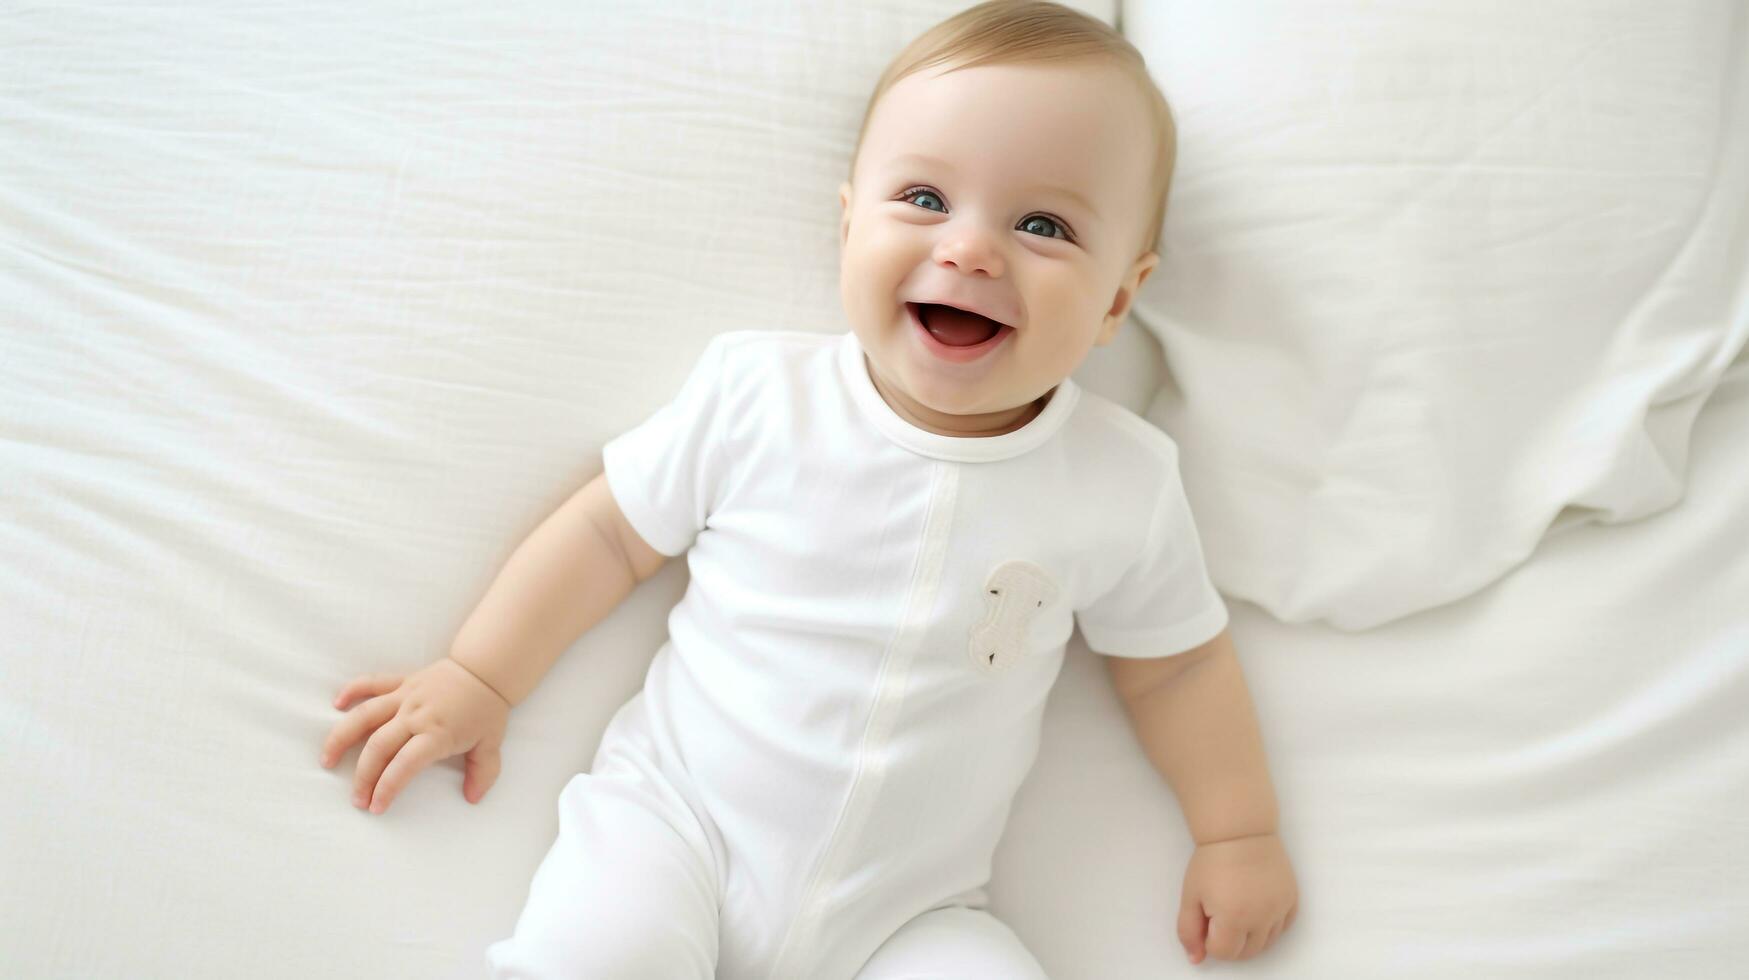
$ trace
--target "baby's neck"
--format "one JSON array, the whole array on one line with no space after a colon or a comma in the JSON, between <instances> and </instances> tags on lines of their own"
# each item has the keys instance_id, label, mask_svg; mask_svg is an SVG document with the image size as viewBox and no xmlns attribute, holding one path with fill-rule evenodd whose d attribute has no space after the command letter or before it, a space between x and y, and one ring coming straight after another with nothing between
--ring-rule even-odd
<instances>
[{"instance_id":1,"label":"baby's neck","mask_svg":"<svg viewBox=\"0 0 1749 980\"><path fill-rule=\"evenodd\" d=\"M1023 428L1041 413L1060 386L1055 386L1033 402L1004 411L977 415L954 415L938 412L920 404L902 393L890 388L869 363L865 355L863 363L878 394L895 413L916 427L938 435L961 438L984 438L1002 435Z\"/></svg>"}]
</instances>

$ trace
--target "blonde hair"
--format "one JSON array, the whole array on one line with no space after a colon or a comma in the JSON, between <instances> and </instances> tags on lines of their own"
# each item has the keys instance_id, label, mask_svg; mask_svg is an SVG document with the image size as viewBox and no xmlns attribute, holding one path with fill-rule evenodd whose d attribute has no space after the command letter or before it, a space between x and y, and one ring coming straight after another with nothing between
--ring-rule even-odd
<instances>
[{"instance_id":1,"label":"blonde hair","mask_svg":"<svg viewBox=\"0 0 1749 980\"><path fill-rule=\"evenodd\" d=\"M874 107L885 92L904 77L943 62L952 65L949 72L989 64L1025 64L1090 59L1114 66L1135 84L1147 101L1157 150L1150 176L1151 221L1143 227L1146 249L1158 252L1176 153L1176 131L1170 107L1148 71L1141 53L1121 34L1108 24L1061 4L1039 0L990 0L954 15L922 33L894 57L878 81L866 105L851 157L851 178Z\"/></svg>"}]
</instances>

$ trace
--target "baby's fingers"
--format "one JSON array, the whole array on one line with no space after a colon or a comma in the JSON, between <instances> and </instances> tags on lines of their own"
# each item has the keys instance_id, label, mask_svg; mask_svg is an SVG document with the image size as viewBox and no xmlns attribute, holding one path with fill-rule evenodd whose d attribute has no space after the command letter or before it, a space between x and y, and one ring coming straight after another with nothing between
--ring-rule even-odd
<instances>
[{"instance_id":1,"label":"baby's fingers","mask_svg":"<svg viewBox=\"0 0 1749 980\"><path fill-rule=\"evenodd\" d=\"M1205 939L1207 934L1209 920L1193 890L1187 884L1181 904L1178 925L1178 937L1191 963L1195 964L1201 962L1206 955Z\"/></svg>"},{"instance_id":2,"label":"baby's fingers","mask_svg":"<svg viewBox=\"0 0 1749 980\"><path fill-rule=\"evenodd\" d=\"M398 715L382 724L369 739L360 755L355 775L353 805L361 807L370 806L373 812L381 812L381 808L375 805L378 782L387 765L413 735Z\"/></svg>"},{"instance_id":3,"label":"baby's fingers","mask_svg":"<svg viewBox=\"0 0 1749 980\"><path fill-rule=\"evenodd\" d=\"M483 741L467 754L464 760L464 797L472 803L478 803L497 780L501 769L501 754L495 742Z\"/></svg>"},{"instance_id":4,"label":"baby's fingers","mask_svg":"<svg viewBox=\"0 0 1749 980\"><path fill-rule=\"evenodd\" d=\"M337 695L334 704L335 708L345 710L354 699L363 696L376 696L397 688L403 679L403 675L390 673L372 673L357 677L348 682Z\"/></svg>"},{"instance_id":5,"label":"baby's fingers","mask_svg":"<svg viewBox=\"0 0 1749 980\"><path fill-rule=\"evenodd\" d=\"M1241 928L1236 927L1229 917L1218 915L1211 919L1205 946L1208 955L1217 959L1228 960L1237 960L1245 950L1247 931Z\"/></svg>"},{"instance_id":6,"label":"baby's fingers","mask_svg":"<svg viewBox=\"0 0 1749 980\"><path fill-rule=\"evenodd\" d=\"M324 768L330 767L352 746L364 739L398 711L398 698L380 698L359 704L332 727L323 745L320 762Z\"/></svg>"},{"instance_id":7,"label":"baby's fingers","mask_svg":"<svg viewBox=\"0 0 1749 980\"><path fill-rule=\"evenodd\" d=\"M1259 928L1254 928L1248 932L1244 947L1240 955L1240 959L1248 959L1259 954L1268 946L1271 936L1271 929L1266 925Z\"/></svg>"},{"instance_id":8,"label":"baby's fingers","mask_svg":"<svg viewBox=\"0 0 1749 980\"><path fill-rule=\"evenodd\" d=\"M440 737L429 733L419 733L408 740L395 755L376 785L375 794L370 803L370 812L383 813L397 796L399 792L419 770L449 754L443 750Z\"/></svg>"}]
</instances>

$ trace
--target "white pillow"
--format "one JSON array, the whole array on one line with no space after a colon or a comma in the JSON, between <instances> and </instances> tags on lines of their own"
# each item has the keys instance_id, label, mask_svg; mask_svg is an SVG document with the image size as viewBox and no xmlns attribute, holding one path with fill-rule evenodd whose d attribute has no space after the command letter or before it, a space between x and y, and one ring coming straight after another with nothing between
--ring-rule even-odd
<instances>
[{"instance_id":1,"label":"white pillow","mask_svg":"<svg viewBox=\"0 0 1749 980\"><path fill-rule=\"evenodd\" d=\"M1631 521L1681 499L1693 416L1745 339L1749 180L1749 31L1739 5L1718 0L1512 4L1432 0L1411 3L1162 0L1125 3L1122 22L1176 109L1181 149L1159 271L1143 287L1134 315L1162 341L1169 375L1146 414L1179 441L1184 476L1217 587L1291 622L1323 619L1340 628L1361 629L1471 594L1526 559L1551 524Z\"/></svg>"}]
</instances>

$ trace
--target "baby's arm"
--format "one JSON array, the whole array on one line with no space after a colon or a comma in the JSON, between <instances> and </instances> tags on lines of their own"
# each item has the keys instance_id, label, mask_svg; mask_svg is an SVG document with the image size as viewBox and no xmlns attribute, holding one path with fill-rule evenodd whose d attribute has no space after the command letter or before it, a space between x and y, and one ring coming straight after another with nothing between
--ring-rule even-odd
<instances>
[{"instance_id":1,"label":"baby's arm","mask_svg":"<svg viewBox=\"0 0 1749 980\"><path fill-rule=\"evenodd\" d=\"M611 495L603 473L580 489L519 546L456 636L449 655L516 705L531 693L566 648L604 618L640 584L668 560L638 536Z\"/></svg>"},{"instance_id":2,"label":"baby's arm","mask_svg":"<svg viewBox=\"0 0 1749 980\"><path fill-rule=\"evenodd\" d=\"M499 751L511 707L524 701L571 642L595 625L667 560L636 534L611 494L604 476L598 476L571 497L520 544L456 636L446 656L407 676L382 672L355 678L342 689L333 706L349 712L329 730L319 763L330 768L351 745L364 742L354 776L354 805L383 813L406 784L425 766L451 755L465 753L464 797L477 803L496 780L500 764Z\"/></svg>"},{"instance_id":3,"label":"baby's arm","mask_svg":"<svg viewBox=\"0 0 1749 980\"><path fill-rule=\"evenodd\" d=\"M1181 654L1158 658L1105 657L1114 685L1149 760L1172 787L1197 846L1186 873L1177 932L1194 964L1207 952L1223 959L1246 959L1263 950L1291 924L1298 902L1297 885L1278 835L1278 810L1252 702L1228 631L1224 628L1214 639Z\"/></svg>"},{"instance_id":4,"label":"baby's arm","mask_svg":"<svg viewBox=\"0 0 1749 980\"><path fill-rule=\"evenodd\" d=\"M1211 640L1184 653L1158 658L1105 657L1106 664L1146 755L1175 792L1194 840L1200 844L1278 831L1278 812L1254 710L1228 630L1224 629Z\"/></svg>"}]
</instances>

